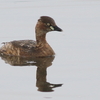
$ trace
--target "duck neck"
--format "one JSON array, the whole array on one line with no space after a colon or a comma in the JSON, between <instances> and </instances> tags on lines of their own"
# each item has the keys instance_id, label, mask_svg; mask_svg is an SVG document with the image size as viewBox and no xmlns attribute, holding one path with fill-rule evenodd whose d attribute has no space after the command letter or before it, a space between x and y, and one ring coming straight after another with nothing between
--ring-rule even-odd
<instances>
[{"instance_id":1,"label":"duck neck","mask_svg":"<svg viewBox=\"0 0 100 100\"><path fill-rule=\"evenodd\" d=\"M42 45L42 46L47 43L46 38L46 34L41 34L43 35L36 35L36 41L38 46Z\"/></svg>"}]
</instances>

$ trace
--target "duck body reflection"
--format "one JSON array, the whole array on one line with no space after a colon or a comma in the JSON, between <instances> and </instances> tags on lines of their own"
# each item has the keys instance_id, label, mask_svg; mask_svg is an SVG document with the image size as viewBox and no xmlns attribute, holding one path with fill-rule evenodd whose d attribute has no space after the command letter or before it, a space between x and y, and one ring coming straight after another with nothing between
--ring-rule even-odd
<instances>
[{"instance_id":1,"label":"duck body reflection","mask_svg":"<svg viewBox=\"0 0 100 100\"><path fill-rule=\"evenodd\" d=\"M36 86L38 87L38 91L45 92L50 92L54 91L53 88L62 86L62 84L54 84L47 82L46 75L47 77L47 68L51 66L53 61L55 57L54 56L50 57L41 58L37 58L25 57L27 58L21 57L11 56L1 55L1 59L5 61L6 63L11 65L14 66L36 66L37 67L36 76Z\"/></svg>"}]
</instances>

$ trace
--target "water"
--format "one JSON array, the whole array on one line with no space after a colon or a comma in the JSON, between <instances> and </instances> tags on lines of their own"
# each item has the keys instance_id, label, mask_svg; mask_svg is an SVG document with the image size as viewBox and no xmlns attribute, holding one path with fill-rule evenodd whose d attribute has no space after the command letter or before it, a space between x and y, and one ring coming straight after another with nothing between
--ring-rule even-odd
<instances>
[{"instance_id":1,"label":"water","mask_svg":"<svg viewBox=\"0 0 100 100\"><path fill-rule=\"evenodd\" d=\"M93 99L99 100L100 98L100 52L100 46L99 48L100 42L100 27L99 29L100 23L100 1L90 0L75 0L77 1L71 0L55 0L51 1L41 0L42 1L36 0L32 1L32 0L28 1L22 0L0 0L0 43L9 41L13 40L28 39L35 39L34 28L38 18L43 15L48 15L55 19L57 25L63 29L63 32L51 32L47 34L47 41L52 47L56 53L55 58L41 59L29 59L25 60L20 58L12 58L6 57L0 59L0 99L3 100L34 100L32 99L38 100L42 99L44 100L48 99L55 100L95 100ZM52 88L52 84L56 84L57 86L56 88ZM48 83L49 85L50 88L48 88Z\"/></svg>"}]
</instances>

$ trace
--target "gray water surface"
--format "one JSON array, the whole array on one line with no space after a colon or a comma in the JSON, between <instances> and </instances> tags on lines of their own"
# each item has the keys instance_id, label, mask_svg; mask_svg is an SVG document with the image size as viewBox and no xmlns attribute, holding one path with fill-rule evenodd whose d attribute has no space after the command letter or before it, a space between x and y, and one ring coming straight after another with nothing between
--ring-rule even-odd
<instances>
[{"instance_id":1,"label":"gray water surface","mask_svg":"<svg viewBox=\"0 0 100 100\"><path fill-rule=\"evenodd\" d=\"M47 40L56 53L55 58L41 59L30 60L30 59L25 60L20 58L12 58L6 57L0 58L0 100L41 100L49 99L54 100L100 100L100 1L96 0L52 0L54 1L39 0L29 1L21 0L15 1L17 0L0 0L0 43L14 40L33 39L35 40L35 27L36 23L40 16L47 15L45 16L50 16L55 19L57 25L63 29L63 32L51 32L47 34ZM54 89L51 84L56 85Z\"/></svg>"}]
</instances>

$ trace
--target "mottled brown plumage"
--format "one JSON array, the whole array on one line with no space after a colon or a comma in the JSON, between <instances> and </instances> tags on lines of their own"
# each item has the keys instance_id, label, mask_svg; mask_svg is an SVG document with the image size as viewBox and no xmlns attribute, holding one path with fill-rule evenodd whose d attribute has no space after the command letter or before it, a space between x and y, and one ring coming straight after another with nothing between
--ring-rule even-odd
<instances>
[{"instance_id":1,"label":"mottled brown plumage","mask_svg":"<svg viewBox=\"0 0 100 100\"><path fill-rule=\"evenodd\" d=\"M55 22L51 17L45 16L41 16L37 23L35 28L36 36L36 41L32 40L24 40L14 41L2 43L4 44L0 49L0 54L14 56L30 57L40 57L53 56L55 54L53 50L47 42L46 39L46 33L52 31L62 31L62 29L61 29L57 26Z\"/></svg>"}]
</instances>

